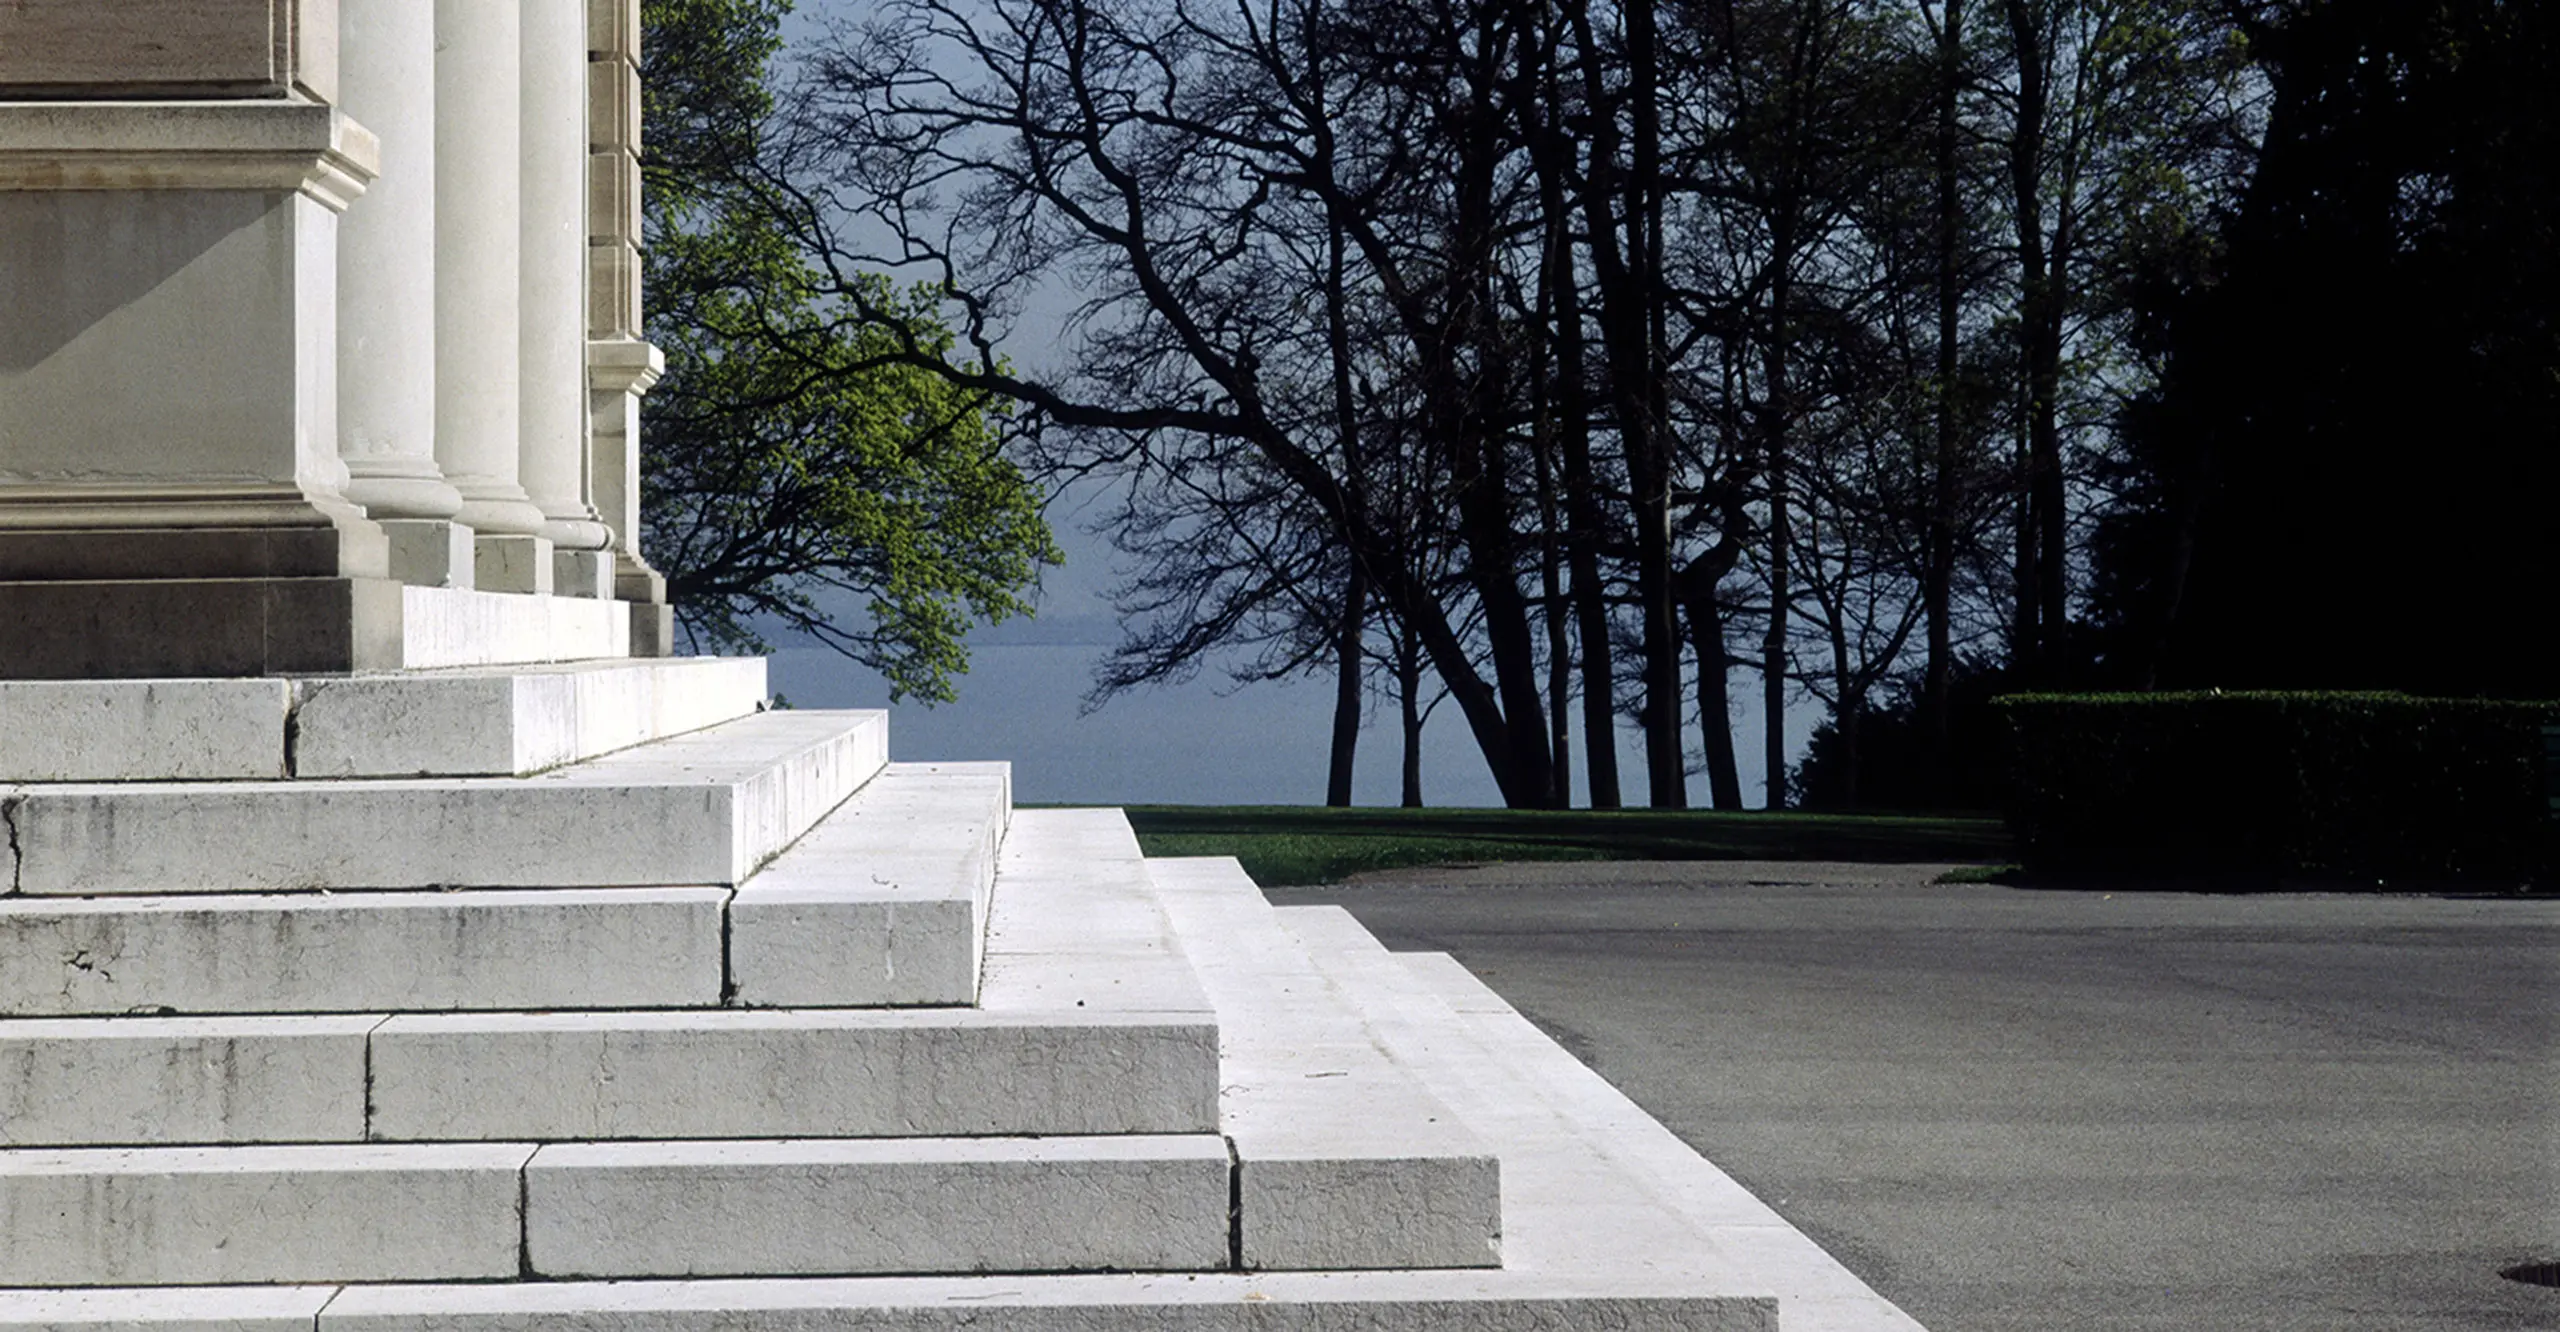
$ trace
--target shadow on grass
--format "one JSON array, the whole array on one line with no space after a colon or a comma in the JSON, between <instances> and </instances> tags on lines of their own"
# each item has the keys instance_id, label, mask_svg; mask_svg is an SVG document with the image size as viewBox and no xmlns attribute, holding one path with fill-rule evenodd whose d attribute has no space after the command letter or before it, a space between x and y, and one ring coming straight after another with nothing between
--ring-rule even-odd
<instances>
[{"instance_id":1,"label":"shadow on grass","mask_svg":"<svg viewBox=\"0 0 2560 1332\"><path fill-rule=\"evenodd\" d=\"M1258 882L1269 886L1329 883L1368 870L1513 861L1770 859L1897 863L2002 861L2012 855L2005 827L1991 817L1682 811L1558 811L1161 805L1128 807L1127 814L1147 855L1235 855Z\"/></svg>"}]
</instances>

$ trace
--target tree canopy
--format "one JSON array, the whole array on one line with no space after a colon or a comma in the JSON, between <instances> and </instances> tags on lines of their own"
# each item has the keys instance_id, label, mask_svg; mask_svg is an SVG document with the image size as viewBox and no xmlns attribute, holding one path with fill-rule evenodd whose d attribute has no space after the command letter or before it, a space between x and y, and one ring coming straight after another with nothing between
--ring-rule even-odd
<instances>
[{"instance_id":1,"label":"tree canopy","mask_svg":"<svg viewBox=\"0 0 2560 1332\"><path fill-rule=\"evenodd\" d=\"M647 334L667 355L667 373L643 402L644 551L665 574L681 628L701 647L761 650L772 627L815 639L885 676L894 696L948 701L969 662L965 634L972 624L1024 613L1040 566L1058 559L1032 486L1003 451L1004 402L915 366L908 351L953 352L935 287L900 287L878 274L823 272L785 224L794 192L770 158L776 100L769 84L787 0L644 0L644 144ZM848 317L855 296L867 318Z\"/></svg>"},{"instance_id":2,"label":"tree canopy","mask_svg":"<svg viewBox=\"0 0 2560 1332\"><path fill-rule=\"evenodd\" d=\"M1117 541L1141 563L1121 600L1131 626L1104 689L1171 677L1222 653L1243 674L1329 673L1337 684L1336 796L1367 696L1444 691L1511 804L1566 803L1578 758L1591 802L1683 806L1699 769L1715 804L1737 805L1734 678L1756 685L1773 805L1786 802L1789 702L1811 696L1831 711L1810 798L1934 800L1973 750L1959 717L1996 687L2165 682L2548 689L2512 610L2548 477L2554 401L2551 6L2471 0L883 0L840 21L789 112L794 239L829 276L822 298L884 330L900 363L1013 404L1032 467L1118 486ZM903 333L915 307L851 274L905 264L938 274L954 339ZM1644 736L1642 792L1621 792L1614 752L1621 719ZM1017 328L1029 292L1069 292L1068 318ZM995 354L1029 330L1044 344L1032 370Z\"/></svg>"}]
</instances>

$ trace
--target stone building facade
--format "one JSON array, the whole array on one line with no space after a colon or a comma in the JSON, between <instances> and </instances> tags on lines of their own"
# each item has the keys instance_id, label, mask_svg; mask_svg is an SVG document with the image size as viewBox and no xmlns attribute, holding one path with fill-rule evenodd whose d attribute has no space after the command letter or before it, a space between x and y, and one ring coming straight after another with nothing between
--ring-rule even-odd
<instances>
[{"instance_id":1,"label":"stone building facade","mask_svg":"<svg viewBox=\"0 0 2560 1332\"><path fill-rule=\"evenodd\" d=\"M203 676L468 664L666 651L664 584L638 552L637 405L662 363L639 333L638 0L16 0L0 7L0 677Z\"/></svg>"}]
</instances>

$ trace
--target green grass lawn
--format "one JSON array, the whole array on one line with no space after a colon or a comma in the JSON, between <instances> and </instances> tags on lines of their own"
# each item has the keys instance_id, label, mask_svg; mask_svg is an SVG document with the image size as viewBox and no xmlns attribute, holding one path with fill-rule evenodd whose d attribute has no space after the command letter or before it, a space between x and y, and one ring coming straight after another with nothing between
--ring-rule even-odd
<instances>
[{"instance_id":1,"label":"green grass lawn","mask_svg":"<svg viewBox=\"0 0 2560 1332\"><path fill-rule=\"evenodd\" d=\"M2007 833L1997 818L1687 811L1568 811L1159 805L1128 807L1126 812L1147 855L1233 855L1264 886L1325 884L1365 870L1503 861L1752 859L1986 863L2013 859Z\"/></svg>"}]
</instances>

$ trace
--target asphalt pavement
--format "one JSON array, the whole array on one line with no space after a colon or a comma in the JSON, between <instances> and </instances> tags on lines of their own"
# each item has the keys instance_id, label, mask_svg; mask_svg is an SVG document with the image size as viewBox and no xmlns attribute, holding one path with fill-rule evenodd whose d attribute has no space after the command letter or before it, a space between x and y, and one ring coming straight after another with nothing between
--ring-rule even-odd
<instances>
[{"instance_id":1,"label":"asphalt pavement","mask_svg":"<svg viewBox=\"0 0 2560 1332\"><path fill-rule=\"evenodd\" d=\"M1340 902L1392 948L1445 951L1933 1332L2267 1329L2340 1332L2560 1329L2560 1290L2501 1279L2502 1267L2560 1258L2560 901L2315 894L2239 896L1932 884L1939 867L1740 863L1497 866L1378 874L1339 887L1273 890L1275 902Z\"/></svg>"}]
</instances>

